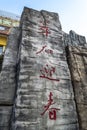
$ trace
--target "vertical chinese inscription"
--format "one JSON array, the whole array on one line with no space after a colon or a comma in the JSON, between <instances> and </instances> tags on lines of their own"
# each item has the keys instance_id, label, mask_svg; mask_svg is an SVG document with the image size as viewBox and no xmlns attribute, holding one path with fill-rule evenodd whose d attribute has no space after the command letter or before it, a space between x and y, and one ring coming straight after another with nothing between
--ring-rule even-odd
<instances>
[{"instance_id":1,"label":"vertical chinese inscription","mask_svg":"<svg viewBox=\"0 0 87 130\"><path fill-rule=\"evenodd\" d=\"M48 110L49 114L49 119L52 120L56 120L57 116L56 112L58 112L56 111L61 109L53 107L51 106L56 103L53 101L52 95L53 96L52 92L50 92L48 101L47 105L44 106L44 111L41 113L42 117ZM55 78L54 79L54 75L56 72L56 68L54 66L50 66L47 64L46 63L45 67L43 67L40 71L40 78L49 79L47 80L57 81L58 83L59 79ZM38 32L44 34L45 37L46 35L46 39L50 33L51 35L51 33L47 25L45 25L49 22L47 21L44 22L46 23L41 26L40 26L39 30L40 28L41 32ZM36 52L37 55L43 52L48 53L46 54L51 54L52 55L53 54L53 50L52 49L48 49L46 44L46 42L44 46L41 46L43 47ZM41 23L43 23L42 20Z\"/></svg>"}]
</instances>

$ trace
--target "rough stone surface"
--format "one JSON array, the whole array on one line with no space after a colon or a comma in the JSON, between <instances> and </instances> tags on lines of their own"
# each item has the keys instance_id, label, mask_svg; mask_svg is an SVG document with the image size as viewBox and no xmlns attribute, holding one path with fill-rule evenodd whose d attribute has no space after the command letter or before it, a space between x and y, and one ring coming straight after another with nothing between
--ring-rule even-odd
<instances>
[{"instance_id":1,"label":"rough stone surface","mask_svg":"<svg viewBox=\"0 0 87 130\"><path fill-rule=\"evenodd\" d=\"M9 37L7 48L5 53L4 60L1 73L0 74L0 130L87 130L87 89L86 85L87 83L86 79L87 75L86 73L87 65L87 46L86 42L85 37L79 35L72 31L71 30L69 34L63 33L59 19L58 13L49 12L42 10L43 11L38 11L31 9L25 7L21 17L20 26L21 27L12 29L11 34ZM56 112L56 116L57 116L56 120L51 120L49 117L49 110L46 111L44 115L41 115L49 101L49 100L53 100L52 104L49 108L60 108ZM44 33L47 32L47 34Z\"/></svg>"},{"instance_id":2,"label":"rough stone surface","mask_svg":"<svg viewBox=\"0 0 87 130\"><path fill-rule=\"evenodd\" d=\"M25 8L22 15L20 28L21 26L22 37L20 45L19 58L19 72L18 81L17 97L15 102L14 117L13 123L12 125L13 130L78 130L78 122L75 103L74 98L73 90L72 88L70 75L65 55L65 50L63 44L63 38L60 21L59 20L58 14L45 11L38 11L26 8ZM53 95L53 97L52 97L55 103L52 107L61 109L57 112L57 119L55 120L50 120L48 110L42 117L41 114L44 110L44 106L48 103L48 98L51 91ZM55 73L51 76L55 79L59 79L59 81L50 80L46 78L42 78L39 76L43 75L47 73L41 71L45 66L46 68L48 64L49 70L49 72L51 67L55 67ZM41 25L47 26L49 29L50 33L47 37L43 34L38 32L41 32L40 27ZM50 49L52 53L48 53L46 50ZM44 49L43 48L42 50L43 46L47 46Z\"/></svg>"},{"instance_id":3,"label":"rough stone surface","mask_svg":"<svg viewBox=\"0 0 87 130\"><path fill-rule=\"evenodd\" d=\"M75 46L82 46L87 47L87 45L85 37L77 34L73 31L72 30L68 33L70 34L64 33L64 43L66 46L68 45L72 46L70 45Z\"/></svg>"},{"instance_id":4,"label":"rough stone surface","mask_svg":"<svg viewBox=\"0 0 87 130\"><path fill-rule=\"evenodd\" d=\"M13 102L15 94L16 82L16 77L15 79L16 75L17 60L18 46L19 30L20 29L15 28L13 29L12 29L11 33L8 39L7 48L5 54L3 63L2 70L0 74L0 130L8 130L10 129L11 119L12 110L12 106L14 102Z\"/></svg>"},{"instance_id":5,"label":"rough stone surface","mask_svg":"<svg viewBox=\"0 0 87 130\"><path fill-rule=\"evenodd\" d=\"M71 72L73 87L74 85L75 98L77 106L79 120L80 128L82 130L87 130L87 115L86 117L87 113L87 48L82 47L70 46L67 49L68 53L68 57L69 65Z\"/></svg>"},{"instance_id":6,"label":"rough stone surface","mask_svg":"<svg viewBox=\"0 0 87 130\"><path fill-rule=\"evenodd\" d=\"M4 130L4 129L7 130L8 130L11 118L12 108L13 107L7 106L0 106L0 130ZM2 129L1 129L1 128L2 128Z\"/></svg>"},{"instance_id":7,"label":"rough stone surface","mask_svg":"<svg viewBox=\"0 0 87 130\"><path fill-rule=\"evenodd\" d=\"M12 29L11 33L8 39L7 48L5 52L5 56L4 57L2 69L1 73L0 84L0 104L13 104L13 100L15 91L16 81L16 77L15 79L16 75L17 61L18 48L18 44L19 32L17 28L13 28L15 29Z\"/></svg>"}]
</instances>

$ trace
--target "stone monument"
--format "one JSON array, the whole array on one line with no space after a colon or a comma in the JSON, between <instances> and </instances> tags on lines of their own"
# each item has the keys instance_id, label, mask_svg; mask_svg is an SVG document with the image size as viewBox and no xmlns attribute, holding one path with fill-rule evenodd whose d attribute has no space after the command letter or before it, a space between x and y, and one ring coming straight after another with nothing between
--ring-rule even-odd
<instances>
[{"instance_id":1,"label":"stone monument","mask_svg":"<svg viewBox=\"0 0 87 130\"><path fill-rule=\"evenodd\" d=\"M61 23L60 23L58 14L53 12L43 11L45 10L39 11L25 7L21 16L20 24L19 28L13 28L10 35L8 39L7 49L6 49L1 72L0 77L0 130L87 130L87 116L86 118L87 110L86 102L87 97L86 86L86 58L87 54L86 49L86 42L85 37L78 35L74 32L70 30L70 34L67 34L62 31Z\"/></svg>"}]
</instances>

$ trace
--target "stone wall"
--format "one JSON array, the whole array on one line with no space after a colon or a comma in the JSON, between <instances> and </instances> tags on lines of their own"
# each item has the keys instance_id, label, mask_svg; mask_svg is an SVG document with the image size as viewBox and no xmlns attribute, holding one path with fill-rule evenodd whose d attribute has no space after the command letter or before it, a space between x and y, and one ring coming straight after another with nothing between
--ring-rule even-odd
<instances>
[{"instance_id":1,"label":"stone wall","mask_svg":"<svg viewBox=\"0 0 87 130\"><path fill-rule=\"evenodd\" d=\"M66 46L70 46L68 45L73 46L82 46L83 48L83 46L86 47L87 47L87 45L86 40L84 36L79 35L73 31L72 30L68 33L70 34L65 33L63 34L64 44Z\"/></svg>"},{"instance_id":2,"label":"stone wall","mask_svg":"<svg viewBox=\"0 0 87 130\"><path fill-rule=\"evenodd\" d=\"M65 49L63 45L63 38L60 21L59 20L58 14L45 11L38 11L26 8L25 8L22 15L21 22L21 30L22 36L20 45L19 58L19 72L17 88L17 96L15 104L14 111L13 129L16 130L49 130L78 130L78 122L76 108L74 98L73 89L71 83L71 79L66 59L65 53ZM57 118L55 119L50 119L49 111L53 112L52 111L43 107L49 103L49 96L53 100L55 100L51 103L55 104L48 107L51 108L61 109L56 111L56 114ZM47 28L47 32L46 34L46 30ZM43 109L47 109L46 111Z\"/></svg>"},{"instance_id":3,"label":"stone wall","mask_svg":"<svg viewBox=\"0 0 87 130\"><path fill-rule=\"evenodd\" d=\"M12 29L11 33L8 39L7 48L5 52L5 54L3 62L2 70L0 74L1 78L0 76L0 130L9 130L10 128L11 119L12 107L14 103L14 99L16 86L16 81L17 63L18 47L19 30L20 29L15 28L13 29Z\"/></svg>"},{"instance_id":4,"label":"stone wall","mask_svg":"<svg viewBox=\"0 0 87 130\"><path fill-rule=\"evenodd\" d=\"M74 46L73 47L69 46L68 49L69 54L68 58L70 70L71 70L72 79L73 87L74 85L75 99L76 101L78 114L80 127L81 130L87 130L87 116L86 118L87 112L87 50L86 48L78 47L78 48Z\"/></svg>"},{"instance_id":5,"label":"stone wall","mask_svg":"<svg viewBox=\"0 0 87 130\"><path fill-rule=\"evenodd\" d=\"M7 48L5 53L4 60L1 73L0 84L0 130L86 130L87 125L86 124L87 120L86 113L87 109L86 108L86 70L86 42L85 37L78 35L71 30L69 34L63 33L59 19L59 17L57 13L50 12L42 10L43 11L38 11L31 9L25 7L22 14L20 22L20 27L12 29L11 34L9 37L8 42ZM74 59L75 56L78 60ZM80 78L82 81L81 83Z\"/></svg>"},{"instance_id":6,"label":"stone wall","mask_svg":"<svg viewBox=\"0 0 87 130\"><path fill-rule=\"evenodd\" d=\"M87 46L85 37L79 35L72 31L70 31L69 35L67 34L65 34L64 42L66 46L66 48L67 58L71 74L73 87L74 89L75 98L76 102L78 117L79 120L80 130L87 130L87 116L86 118L87 110L87 71L86 73L87 69Z\"/></svg>"}]
</instances>

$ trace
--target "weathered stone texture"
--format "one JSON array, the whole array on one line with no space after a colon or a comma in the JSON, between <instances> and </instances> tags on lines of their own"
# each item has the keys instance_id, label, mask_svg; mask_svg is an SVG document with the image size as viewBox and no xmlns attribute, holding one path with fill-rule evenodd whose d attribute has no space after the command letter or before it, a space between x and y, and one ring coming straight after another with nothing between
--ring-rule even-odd
<instances>
[{"instance_id":1,"label":"weathered stone texture","mask_svg":"<svg viewBox=\"0 0 87 130\"><path fill-rule=\"evenodd\" d=\"M16 74L17 60L18 46L19 30L20 29L15 28L13 29L12 29L11 33L8 39L7 49L6 49L3 63L2 70L0 74L1 78L0 76L0 130L8 130L11 128L9 127L11 122L10 123L12 111L12 106L14 102L13 101L15 94L16 80L15 76L16 78Z\"/></svg>"},{"instance_id":2,"label":"weathered stone texture","mask_svg":"<svg viewBox=\"0 0 87 130\"><path fill-rule=\"evenodd\" d=\"M69 34L64 33L64 44L67 46L68 45L72 46L70 45L75 46L82 46L87 47L86 41L85 37L77 34L73 31L71 30L69 33Z\"/></svg>"},{"instance_id":3,"label":"weathered stone texture","mask_svg":"<svg viewBox=\"0 0 87 130\"><path fill-rule=\"evenodd\" d=\"M17 60L18 48L18 44L19 32L17 28L13 28L15 29L12 29L11 33L8 39L7 48L5 52L5 56L4 57L2 69L1 73L0 84L0 104L13 104L13 99L15 91L16 81L15 77L16 75Z\"/></svg>"},{"instance_id":4,"label":"weathered stone texture","mask_svg":"<svg viewBox=\"0 0 87 130\"><path fill-rule=\"evenodd\" d=\"M86 42L85 37L79 35L72 31L71 30L69 34L63 33L59 19L58 13L49 12L42 10L43 11L38 11L31 9L25 7L21 17L20 28L16 28L12 29L11 34L9 37L7 47L5 54L1 73L0 74L0 130L87 130L87 116L86 118L87 110L87 72L86 74L87 66L87 46ZM44 110L45 106L47 105L49 101L50 93L53 94L51 98L53 99L54 103L50 108L60 108L56 111L57 117L56 121L49 119L49 110L44 113L43 117L41 114ZM76 116L78 112L78 117ZM47 34L44 33L47 31Z\"/></svg>"},{"instance_id":5,"label":"weathered stone texture","mask_svg":"<svg viewBox=\"0 0 87 130\"><path fill-rule=\"evenodd\" d=\"M4 130L4 129L7 130L8 130L8 128L10 123L11 117L10 119L11 115L12 111L11 113L12 109L12 107L10 106L0 106L0 130ZM2 127L3 129L1 129ZM7 128L6 129L6 127L7 127Z\"/></svg>"},{"instance_id":6,"label":"weathered stone texture","mask_svg":"<svg viewBox=\"0 0 87 130\"><path fill-rule=\"evenodd\" d=\"M87 130L87 115L86 117L87 113L87 48L81 47L71 46L73 47L69 46L67 49L68 55L69 67L71 71L72 81L74 87L75 97L76 102L77 106L79 120L80 128L82 130Z\"/></svg>"},{"instance_id":7,"label":"weathered stone texture","mask_svg":"<svg viewBox=\"0 0 87 130\"><path fill-rule=\"evenodd\" d=\"M41 11L41 12L34 10L26 8L24 8L24 9L21 20L21 26L20 24L22 37L21 39L19 55L19 70L18 81L17 97L15 103L14 116L13 125L12 123L13 129L11 130L79 130L78 126L78 122L75 103L74 101L74 97L69 70L68 67L65 55L65 50L63 44L63 40L62 42L63 37L62 33L61 26L58 15L55 13L53 13L45 11ZM48 104L48 99L51 91L53 95L53 99L55 103L52 107L59 108L61 109L57 112L57 118L54 122L54 120L50 120L48 116L48 112L46 112L42 117L41 114L44 110L44 105ZM55 81L44 78L41 78L40 75L42 75L41 70L48 65L50 69L51 67L55 67L56 70L52 77L56 79L59 79L59 81ZM50 33L47 37L42 33L39 32L43 31L39 28L44 24L44 26L48 26ZM47 46L40 53L36 53L39 51L44 47L42 46ZM54 53L47 53L46 49L52 50L50 51ZM48 21L48 23L45 22Z\"/></svg>"}]
</instances>

